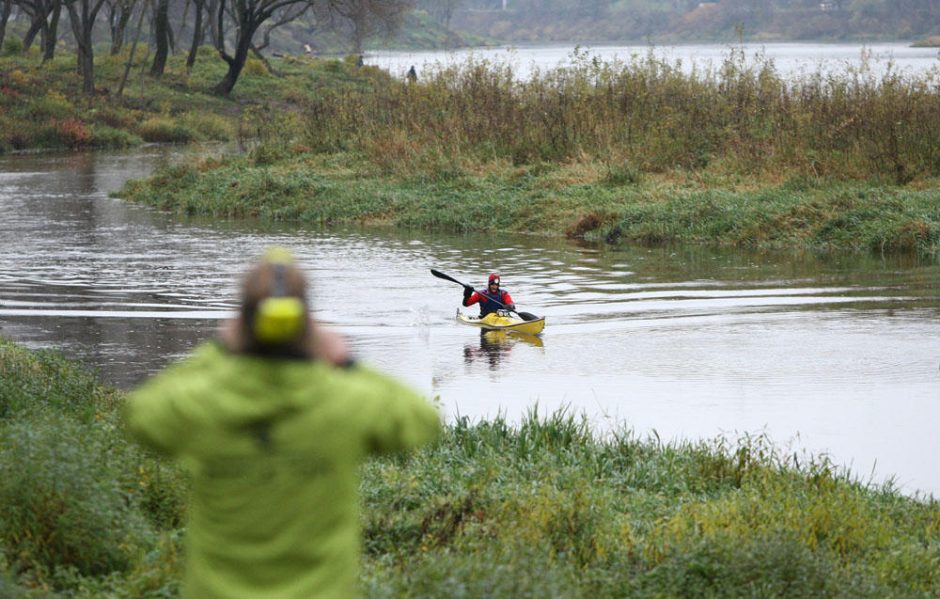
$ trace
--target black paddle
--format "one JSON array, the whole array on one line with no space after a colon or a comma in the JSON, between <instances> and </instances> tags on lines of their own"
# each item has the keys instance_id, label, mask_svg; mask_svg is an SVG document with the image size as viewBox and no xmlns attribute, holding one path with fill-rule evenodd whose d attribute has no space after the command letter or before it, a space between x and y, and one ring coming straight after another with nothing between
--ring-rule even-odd
<instances>
[{"instance_id":1,"label":"black paddle","mask_svg":"<svg viewBox=\"0 0 940 599\"><path fill-rule=\"evenodd\" d=\"M436 277L453 282L465 288L469 288L482 295L482 293L476 291L472 286L465 284L450 276L434 269L430 269L431 274ZM536 315L526 312L515 312L524 320L529 321L539 319ZM487 296L487 298L505 308L505 304L491 297Z\"/></svg>"}]
</instances>

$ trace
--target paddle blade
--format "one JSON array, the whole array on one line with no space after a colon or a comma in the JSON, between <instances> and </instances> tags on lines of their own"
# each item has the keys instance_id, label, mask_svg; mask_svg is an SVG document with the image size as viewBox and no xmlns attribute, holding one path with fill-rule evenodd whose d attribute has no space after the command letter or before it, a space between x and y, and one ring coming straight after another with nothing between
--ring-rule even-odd
<instances>
[{"instance_id":1,"label":"paddle blade","mask_svg":"<svg viewBox=\"0 0 940 599\"><path fill-rule=\"evenodd\" d=\"M537 320L539 317L531 313L525 312L517 312L518 315L524 320L528 321Z\"/></svg>"},{"instance_id":2,"label":"paddle blade","mask_svg":"<svg viewBox=\"0 0 940 599\"><path fill-rule=\"evenodd\" d=\"M430 269L431 274L436 277L456 283L460 285L464 286L464 284L450 276L443 273L434 269Z\"/></svg>"}]
</instances>

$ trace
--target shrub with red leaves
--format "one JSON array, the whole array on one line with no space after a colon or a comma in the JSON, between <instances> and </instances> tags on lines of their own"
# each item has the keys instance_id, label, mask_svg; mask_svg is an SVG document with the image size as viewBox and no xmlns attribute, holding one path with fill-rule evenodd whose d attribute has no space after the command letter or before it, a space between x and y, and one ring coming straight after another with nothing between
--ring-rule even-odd
<instances>
[{"instance_id":1,"label":"shrub with red leaves","mask_svg":"<svg viewBox=\"0 0 940 599\"><path fill-rule=\"evenodd\" d=\"M66 118L56 123L56 134L61 142L71 149L76 149L85 147L89 145L93 138L92 132L88 126L78 118Z\"/></svg>"}]
</instances>

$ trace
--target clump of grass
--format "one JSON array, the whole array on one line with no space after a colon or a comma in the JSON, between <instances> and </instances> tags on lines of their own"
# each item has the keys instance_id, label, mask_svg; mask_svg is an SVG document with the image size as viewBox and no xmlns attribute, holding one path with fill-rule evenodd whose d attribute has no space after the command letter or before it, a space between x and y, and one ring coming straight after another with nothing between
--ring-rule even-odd
<instances>
[{"instance_id":1,"label":"clump of grass","mask_svg":"<svg viewBox=\"0 0 940 599\"><path fill-rule=\"evenodd\" d=\"M8 556L14 559L16 567L48 574L60 567L73 567L83 575L101 575L129 569L136 559L138 552L151 542L149 529L145 524L140 513L128 499L126 489L130 484L131 471L126 469L131 461L115 456L114 436L91 424L82 424L67 416L52 414L4 426L0 451L0 501L4 514L0 521L0 538Z\"/></svg>"},{"instance_id":2,"label":"clump of grass","mask_svg":"<svg viewBox=\"0 0 940 599\"><path fill-rule=\"evenodd\" d=\"M624 161L618 164L608 166L607 173L603 181L609 185L616 186L635 185L641 181L642 173L636 166L627 161Z\"/></svg>"},{"instance_id":3,"label":"clump of grass","mask_svg":"<svg viewBox=\"0 0 940 599\"><path fill-rule=\"evenodd\" d=\"M88 423L111 410L115 400L115 392L101 386L93 373L56 352L50 351L30 352L11 342L0 338L0 420L16 419L29 415L48 413L65 413L82 422Z\"/></svg>"},{"instance_id":4,"label":"clump of grass","mask_svg":"<svg viewBox=\"0 0 940 599\"><path fill-rule=\"evenodd\" d=\"M270 77L271 75L264 63L260 60L254 57L249 57L244 66L244 74L248 76L263 77Z\"/></svg>"},{"instance_id":5,"label":"clump of grass","mask_svg":"<svg viewBox=\"0 0 940 599\"><path fill-rule=\"evenodd\" d=\"M117 411L121 394L100 384L93 373L53 351L31 352L0 338L0 592L5 596L36 596L37 589L58 590L75 597L114 596L143 596L144 589L177 588L179 575L174 549L161 536L181 527L187 484L177 467L165 465L126 442Z\"/></svg>"},{"instance_id":6,"label":"clump of grass","mask_svg":"<svg viewBox=\"0 0 940 599\"><path fill-rule=\"evenodd\" d=\"M156 116L145 120L137 127L137 133L146 141L151 142L174 143L186 143L196 139L196 133L173 118Z\"/></svg>"},{"instance_id":7,"label":"clump of grass","mask_svg":"<svg viewBox=\"0 0 940 599\"><path fill-rule=\"evenodd\" d=\"M29 107L29 111L33 118L37 120L41 120L51 118L62 119L67 118L72 116L75 110L75 106L60 93L51 89L47 94L32 101Z\"/></svg>"},{"instance_id":8,"label":"clump of grass","mask_svg":"<svg viewBox=\"0 0 940 599\"><path fill-rule=\"evenodd\" d=\"M97 148L127 148L137 146L143 143L143 140L138 136L126 130L99 124L94 126L92 133L92 138L90 145Z\"/></svg>"},{"instance_id":9,"label":"clump of grass","mask_svg":"<svg viewBox=\"0 0 940 599\"><path fill-rule=\"evenodd\" d=\"M105 106L94 110L93 115L95 123L105 125L116 129L129 130L133 128L142 118L142 113L134 110L123 110L115 107Z\"/></svg>"},{"instance_id":10,"label":"clump of grass","mask_svg":"<svg viewBox=\"0 0 940 599\"><path fill-rule=\"evenodd\" d=\"M23 44L20 38L13 36L6 36L1 52L3 56L13 56L21 54L23 51Z\"/></svg>"},{"instance_id":11,"label":"clump of grass","mask_svg":"<svg viewBox=\"0 0 940 599\"><path fill-rule=\"evenodd\" d=\"M186 128L195 132L197 138L201 140L218 141L230 141L235 139L235 127L231 120L222 116L209 113L205 113L189 112L182 115L179 119L181 125Z\"/></svg>"}]
</instances>

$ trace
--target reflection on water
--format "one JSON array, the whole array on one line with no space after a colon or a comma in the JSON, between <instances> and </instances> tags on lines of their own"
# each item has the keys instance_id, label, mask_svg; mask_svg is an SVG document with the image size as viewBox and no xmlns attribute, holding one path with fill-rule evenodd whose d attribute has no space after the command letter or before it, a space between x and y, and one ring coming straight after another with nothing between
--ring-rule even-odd
<instances>
[{"instance_id":1,"label":"reflection on water","mask_svg":"<svg viewBox=\"0 0 940 599\"><path fill-rule=\"evenodd\" d=\"M519 343L539 348L544 347L544 342L540 337L506 331L488 330L481 330L479 334L479 344L466 343L464 347L464 359L467 365L471 365L478 361L484 362L494 371L500 368L504 361L508 361L514 345ZM506 366L512 368L507 362Z\"/></svg>"},{"instance_id":2,"label":"reflection on water","mask_svg":"<svg viewBox=\"0 0 940 599\"><path fill-rule=\"evenodd\" d=\"M778 442L829 455L866 477L875 466L876 480L895 473L903 488L940 494L940 474L932 460L940 451L934 424L940 420L940 296L936 285L940 266L911 257L793 255L706 248L606 248L528 237L430 235L422 232L303 228L198 220L181 223L106 195L129 177L141 177L166 157L154 150L123 154L0 157L0 198L6 218L0 220L0 333L32 347L57 347L99 369L104 379L125 388L135 384L214 334L219 321L231 314L239 273L270 243L290 246L312 278L315 315L346 332L355 353L441 399L446 415L519 417L537 403L543 411L564 407L587 414L599 429L626 423L643 436L654 430L665 440L765 432ZM483 334L454 320L462 288L430 276L430 267L482 288L487 272L498 271L520 309L548 317L541 340L497 332Z\"/></svg>"}]
</instances>

